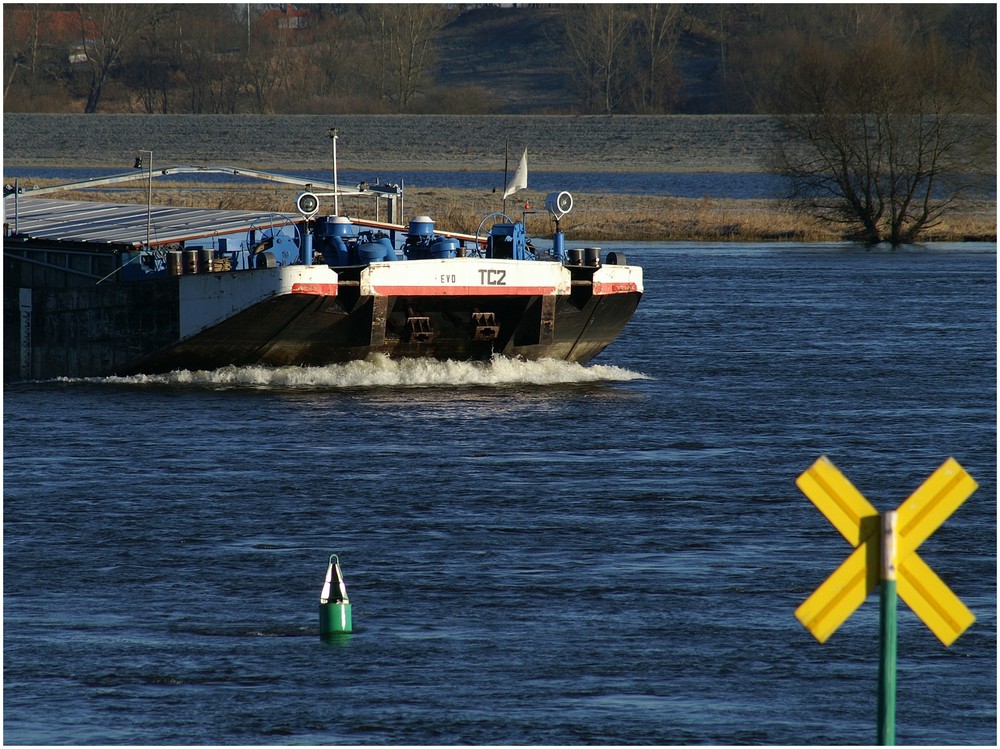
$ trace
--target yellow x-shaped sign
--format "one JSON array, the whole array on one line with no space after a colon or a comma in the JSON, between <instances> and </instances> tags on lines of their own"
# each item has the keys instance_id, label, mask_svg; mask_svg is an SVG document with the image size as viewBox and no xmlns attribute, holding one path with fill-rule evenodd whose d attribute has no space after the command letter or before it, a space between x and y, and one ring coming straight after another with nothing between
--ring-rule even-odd
<instances>
[{"instance_id":1,"label":"yellow x-shaped sign","mask_svg":"<svg viewBox=\"0 0 1000 749\"><path fill-rule=\"evenodd\" d=\"M795 617L821 642L825 642L879 584L881 525L879 513L837 468L823 455L795 481L800 489L856 549L796 610ZM949 458L898 508L897 593L947 647L972 624L975 618L962 602L919 556L915 551L977 487L977 483L953 458Z\"/></svg>"}]
</instances>

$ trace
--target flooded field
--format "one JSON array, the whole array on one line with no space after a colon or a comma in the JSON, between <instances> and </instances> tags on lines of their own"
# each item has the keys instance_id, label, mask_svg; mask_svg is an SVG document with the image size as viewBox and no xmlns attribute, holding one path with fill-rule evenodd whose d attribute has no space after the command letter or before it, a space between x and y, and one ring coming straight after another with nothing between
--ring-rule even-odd
<instances>
[{"instance_id":1,"label":"flooded field","mask_svg":"<svg viewBox=\"0 0 1000 749\"><path fill-rule=\"evenodd\" d=\"M302 169L331 164L330 128L338 129L338 166L343 169L477 170L502 168L506 141L513 166L526 146L532 171L727 172L766 172L766 152L778 133L774 119L761 116L574 116L262 115L94 115L6 114L3 119L3 155L5 167L131 166L138 149L153 151L156 164L235 165L266 169Z\"/></svg>"}]
</instances>

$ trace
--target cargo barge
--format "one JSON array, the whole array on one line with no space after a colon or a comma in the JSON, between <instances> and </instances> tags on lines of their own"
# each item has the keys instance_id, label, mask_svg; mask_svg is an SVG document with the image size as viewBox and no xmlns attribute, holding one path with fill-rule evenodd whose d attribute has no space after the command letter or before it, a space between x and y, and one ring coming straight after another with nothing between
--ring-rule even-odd
<instances>
[{"instance_id":1,"label":"cargo barge","mask_svg":"<svg viewBox=\"0 0 1000 749\"><path fill-rule=\"evenodd\" d=\"M400 221L402 189L395 185L361 185L351 190L256 172L256 176L304 185L287 213L169 207L146 205L51 199L41 195L72 186L25 191L14 185L5 193L4 256L4 381L162 373L177 370L210 370L229 365L322 366L376 355L483 361L496 356L588 362L616 339L634 314L643 292L642 268L627 265L622 253L567 247L558 220L572 208L572 197L566 192L550 194L545 204L557 226L549 249L536 250L525 231L527 212L517 221L501 211L484 218L476 235L439 231L429 216L415 216L405 225ZM343 195L371 196L378 203L376 221L337 215ZM158 171L157 176L210 169L175 167ZM87 186L112 182L114 178L88 181ZM211 170L238 173L229 167Z\"/></svg>"}]
</instances>

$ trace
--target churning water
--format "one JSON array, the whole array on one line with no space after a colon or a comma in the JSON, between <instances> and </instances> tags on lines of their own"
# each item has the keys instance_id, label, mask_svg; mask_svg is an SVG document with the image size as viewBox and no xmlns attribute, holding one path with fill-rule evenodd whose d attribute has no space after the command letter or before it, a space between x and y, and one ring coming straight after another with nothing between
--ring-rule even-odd
<instances>
[{"instance_id":1,"label":"churning water","mask_svg":"<svg viewBox=\"0 0 1000 749\"><path fill-rule=\"evenodd\" d=\"M976 623L947 650L901 603L896 740L912 744L996 744L996 245L929 246L893 252L840 245L643 245L622 248L646 271L646 295L622 338L590 365L498 361L482 364L373 361L319 369L229 369L153 377L37 382L6 386L4 396L4 741L37 744L745 744L866 744L875 741L878 605L870 599L822 646L797 623L792 612L846 557L851 548L793 484L796 476L825 453L880 511L896 507L951 454L979 481L980 488L921 548L921 555L978 617ZM340 556L353 608L354 633L331 643L318 638L319 594L329 553Z\"/></svg>"}]
</instances>

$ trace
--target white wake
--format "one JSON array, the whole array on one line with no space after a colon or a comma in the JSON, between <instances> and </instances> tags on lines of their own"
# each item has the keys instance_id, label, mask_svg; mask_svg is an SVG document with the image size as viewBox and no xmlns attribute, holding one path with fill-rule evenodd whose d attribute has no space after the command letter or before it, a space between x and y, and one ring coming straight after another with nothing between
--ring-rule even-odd
<instances>
[{"instance_id":1,"label":"white wake","mask_svg":"<svg viewBox=\"0 0 1000 749\"><path fill-rule=\"evenodd\" d=\"M612 365L589 365L553 360L527 361L497 357L484 362L439 361L431 359L410 359L394 360L382 355L374 355L365 360L319 367L269 367L257 366L237 367L231 366L213 370L182 370L160 375L141 375L87 379L91 382L146 385L150 384L207 386L303 388L443 387L479 387L521 385L542 385L628 381L648 379L646 375Z\"/></svg>"}]
</instances>

